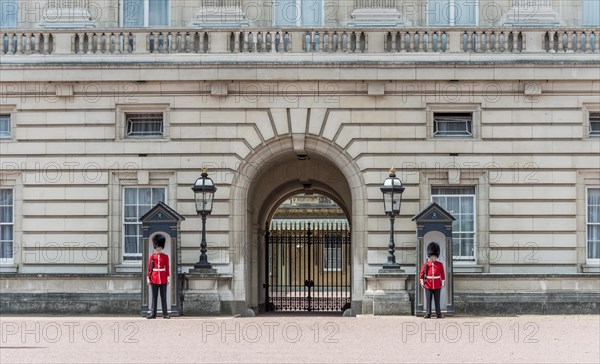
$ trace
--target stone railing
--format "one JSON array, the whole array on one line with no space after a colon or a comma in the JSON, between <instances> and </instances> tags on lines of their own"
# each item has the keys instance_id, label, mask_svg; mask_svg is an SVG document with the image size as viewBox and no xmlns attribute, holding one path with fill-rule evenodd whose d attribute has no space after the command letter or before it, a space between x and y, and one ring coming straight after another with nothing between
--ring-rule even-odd
<instances>
[{"instance_id":1,"label":"stone railing","mask_svg":"<svg viewBox=\"0 0 600 364\"><path fill-rule=\"evenodd\" d=\"M600 29L560 29L556 30L500 28L496 29L480 28L461 29L451 28L399 28L357 29L353 28L291 29L233 29L163 29L81 30L13 30L0 32L0 50L2 55L46 55L50 54L67 55L175 54L278 53L490 53L598 53L600 46Z\"/></svg>"}]
</instances>

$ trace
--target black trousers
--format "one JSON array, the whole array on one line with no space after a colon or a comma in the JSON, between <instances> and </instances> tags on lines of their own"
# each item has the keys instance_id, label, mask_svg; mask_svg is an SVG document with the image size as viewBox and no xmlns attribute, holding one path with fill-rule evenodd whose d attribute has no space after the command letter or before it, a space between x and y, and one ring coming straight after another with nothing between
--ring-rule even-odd
<instances>
[{"instance_id":1,"label":"black trousers","mask_svg":"<svg viewBox=\"0 0 600 364\"><path fill-rule=\"evenodd\" d=\"M431 315L432 298L432 294L433 292L433 297L435 301L436 311L436 315L441 315L440 299L440 295L441 289L425 289L426 301L426 313L427 315Z\"/></svg>"},{"instance_id":2,"label":"black trousers","mask_svg":"<svg viewBox=\"0 0 600 364\"><path fill-rule=\"evenodd\" d=\"M152 315L156 317L157 309L157 297L160 290L161 302L162 306L163 316L168 316L167 299L166 295L167 289L167 284L151 284L152 294Z\"/></svg>"}]
</instances>

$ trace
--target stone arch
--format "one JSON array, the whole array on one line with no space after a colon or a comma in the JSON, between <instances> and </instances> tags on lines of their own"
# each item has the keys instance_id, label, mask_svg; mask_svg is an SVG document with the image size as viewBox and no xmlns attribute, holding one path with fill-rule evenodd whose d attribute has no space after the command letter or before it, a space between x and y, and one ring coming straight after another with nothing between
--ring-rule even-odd
<instances>
[{"instance_id":1,"label":"stone arch","mask_svg":"<svg viewBox=\"0 0 600 364\"><path fill-rule=\"evenodd\" d=\"M234 299L238 305L257 309L264 301L264 225L276 204L286 196L302 191L303 186L297 184L304 178L318 192L330 195L347 212L352 231L352 287L353 309L359 310L355 302L363 300L364 286L362 278L366 257L366 202L367 198L366 187L359 167L346 152L330 141L306 135L304 150L308 156L308 160L298 160L294 150L292 137L284 136L273 140L261 146L248 155L239 167L233 181L230 193L231 226L230 239L232 246L232 261L234 277L233 288ZM302 168L302 173L295 173L299 163L306 163L307 169ZM305 173L312 168L308 179ZM323 170L325 175L318 174Z\"/></svg>"}]
</instances>

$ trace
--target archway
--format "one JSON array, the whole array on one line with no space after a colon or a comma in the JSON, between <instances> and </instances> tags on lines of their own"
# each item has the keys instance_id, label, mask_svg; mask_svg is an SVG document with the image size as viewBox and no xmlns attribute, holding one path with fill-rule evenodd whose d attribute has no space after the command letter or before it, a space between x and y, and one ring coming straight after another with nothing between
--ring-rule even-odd
<instances>
[{"instance_id":1,"label":"archway","mask_svg":"<svg viewBox=\"0 0 600 364\"><path fill-rule=\"evenodd\" d=\"M289 196L305 191L322 194L333 198L346 213L351 227L352 243L351 252L352 270L352 309L359 313L365 286L362 279L363 267L366 261L366 229L364 225L366 210L366 188L359 169L349 156L336 146L325 140L310 136L306 137L304 149L308 157L299 158L294 151L292 140L289 136L268 143L257 149L247 157L240 167L233 183L231 195L232 227L231 231L232 247L232 261L234 273L233 295L240 312L248 306L258 312L267 309L265 300L267 283L265 277L267 250L265 243L265 227L278 205Z\"/></svg>"},{"instance_id":2,"label":"archway","mask_svg":"<svg viewBox=\"0 0 600 364\"><path fill-rule=\"evenodd\" d=\"M266 227L265 246L265 307L266 311L343 311L350 308L351 300L352 260L350 226L348 216L334 198L310 191L292 195L276 207Z\"/></svg>"}]
</instances>

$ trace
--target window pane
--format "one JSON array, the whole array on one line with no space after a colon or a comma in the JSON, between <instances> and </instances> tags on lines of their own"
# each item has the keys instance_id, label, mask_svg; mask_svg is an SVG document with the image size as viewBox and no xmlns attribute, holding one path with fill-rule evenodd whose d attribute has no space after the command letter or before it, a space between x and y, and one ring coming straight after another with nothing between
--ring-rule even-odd
<instances>
[{"instance_id":1,"label":"window pane","mask_svg":"<svg viewBox=\"0 0 600 364\"><path fill-rule=\"evenodd\" d=\"M125 235L130 236L136 236L138 231L137 226L137 224L125 224Z\"/></svg>"},{"instance_id":2,"label":"window pane","mask_svg":"<svg viewBox=\"0 0 600 364\"><path fill-rule=\"evenodd\" d=\"M470 257L474 256L474 244L472 239L463 239L462 242L462 247L461 255L466 257Z\"/></svg>"},{"instance_id":3,"label":"window pane","mask_svg":"<svg viewBox=\"0 0 600 364\"><path fill-rule=\"evenodd\" d=\"M302 26L319 26L322 24L323 10L323 0L301 0L301 6Z\"/></svg>"},{"instance_id":4,"label":"window pane","mask_svg":"<svg viewBox=\"0 0 600 364\"><path fill-rule=\"evenodd\" d=\"M12 205L12 189L0 189L0 205Z\"/></svg>"},{"instance_id":5,"label":"window pane","mask_svg":"<svg viewBox=\"0 0 600 364\"><path fill-rule=\"evenodd\" d=\"M123 12L122 16L123 20L123 27L144 27L144 0L124 0L123 5Z\"/></svg>"},{"instance_id":6,"label":"window pane","mask_svg":"<svg viewBox=\"0 0 600 364\"><path fill-rule=\"evenodd\" d=\"M454 0L454 25L464 25L475 26L477 23L477 11L476 13L477 5L477 0Z\"/></svg>"},{"instance_id":7,"label":"window pane","mask_svg":"<svg viewBox=\"0 0 600 364\"><path fill-rule=\"evenodd\" d=\"M588 206L588 210L587 215L588 223L600 223L600 205L595 205L597 206Z\"/></svg>"},{"instance_id":8,"label":"window pane","mask_svg":"<svg viewBox=\"0 0 600 364\"><path fill-rule=\"evenodd\" d=\"M138 217L137 216L137 207L135 206L126 206L125 209L125 215L124 217L126 222L135 221L137 221Z\"/></svg>"},{"instance_id":9,"label":"window pane","mask_svg":"<svg viewBox=\"0 0 600 364\"><path fill-rule=\"evenodd\" d=\"M12 215L12 206L0 206L0 223L12 223L13 216Z\"/></svg>"},{"instance_id":10,"label":"window pane","mask_svg":"<svg viewBox=\"0 0 600 364\"><path fill-rule=\"evenodd\" d=\"M139 204L142 205L148 205L152 202L151 195L152 192L150 188L139 188L138 190Z\"/></svg>"},{"instance_id":11,"label":"window pane","mask_svg":"<svg viewBox=\"0 0 600 364\"><path fill-rule=\"evenodd\" d=\"M165 196L164 198L165 190L164 188L153 188L152 191L152 202L153 206L157 204L159 202L165 202Z\"/></svg>"},{"instance_id":12,"label":"window pane","mask_svg":"<svg viewBox=\"0 0 600 364\"><path fill-rule=\"evenodd\" d=\"M0 245L0 258L5 259L9 259L13 258L13 246L12 242L2 242Z\"/></svg>"},{"instance_id":13,"label":"window pane","mask_svg":"<svg viewBox=\"0 0 600 364\"><path fill-rule=\"evenodd\" d=\"M10 116L8 115L0 115L0 138L3 138L10 137L11 133L10 126Z\"/></svg>"},{"instance_id":14,"label":"window pane","mask_svg":"<svg viewBox=\"0 0 600 364\"><path fill-rule=\"evenodd\" d=\"M587 238L588 242L588 259L596 259L600 258L600 225L588 225Z\"/></svg>"},{"instance_id":15,"label":"window pane","mask_svg":"<svg viewBox=\"0 0 600 364\"><path fill-rule=\"evenodd\" d=\"M137 189L135 188L125 188L125 192L124 193L125 197L124 198L125 204L129 205L133 204L137 204Z\"/></svg>"},{"instance_id":16,"label":"window pane","mask_svg":"<svg viewBox=\"0 0 600 364\"><path fill-rule=\"evenodd\" d=\"M17 26L18 10L18 0L0 0L0 28L9 28Z\"/></svg>"},{"instance_id":17,"label":"window pane","mask_svg":"<svg viewBox=\"0 0 600 364\"><path fill-rule=\"evenodd\" d=\"M149 0L149 26L167 26L169 23L168 15L169 17L169 5L170 1L166 0Z\"/></svg>"},{"instance_id":18,"label":"window pane","mask_svg":"<svg viewBox=\"0 0 600 364\"><path fill-rule=\"evenodd\" d=\"M582 25L593 26L600 25L600 1L596 0L583 0Z\"/></svg>"},{"instance_id":19,"label":"window pane","mask_svg":"<svg viewBox=\"0 0 600 364\"><path fill-rule=\"evenodd\" d=\"M460 202L461 213L473 213L474 211L474 199L470 197L461 197Z\"/></svg>"},{"instance_id":20,"label":"window pane","mask_svg":"<svg viewBox=\"0 0 600 364\"><path fill-rule=\"evenodd\" d=\"M447 197L446 205L444 208L449 212L452 214L458 214L460 211L460 205L459 198L457 197Z\"/></svg>"},{"instance_id":21,"label":"window pane","mask_svg":"<svg viewBox=\"0 0 600 364\"><path fill-rule=\"evenodd\" d=\"M0 240L4 241L8 241L12 242L13 238L13 226L11 225L3 225L1 226L0 227Z\"/></svg>"},{"instance_id":22,"label":"window pane","mask_svg":"<svg viewBox=\"0 0 600 364\"><path fill-rule=\"evenodd\" d=\"M274 25L283 26L296 26L299 19L298 18L300 14L300 9L298 8L295 0L273 0L273 17Z\"/></svg>"},{"instance_id":23,"label":"window pane","mask_svg":"<svg viewBox=\"0 0 600 364\"><path fill-rule=\"evenodd\" d=\"M428 0L427 5L428 25L450 25L450 19L449 14L450 4L449 0Z\"/></svg>"},{"instance_id":24,"label":"window pane","mask_svg":"<svg viewBox=\"0 0 600 364\"><path fill-rule=\"evenodd\" d=\"M590 205L600 205L600 188L590 188L588 189L587 198L587 204Z\"/></svg>"},{"instance_id":25,"label":"window pane","mask_svg":"<svg viewBox=\"0 0 600 364\"><path fill-rule=\"evenodd\" d=\"M138 238L136 237L126 237L125 240L125 252L126 254L137 253L138 247Z\"/></svg>"}]
</instances>

